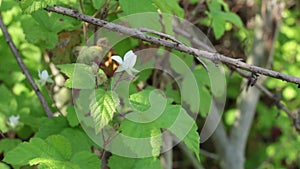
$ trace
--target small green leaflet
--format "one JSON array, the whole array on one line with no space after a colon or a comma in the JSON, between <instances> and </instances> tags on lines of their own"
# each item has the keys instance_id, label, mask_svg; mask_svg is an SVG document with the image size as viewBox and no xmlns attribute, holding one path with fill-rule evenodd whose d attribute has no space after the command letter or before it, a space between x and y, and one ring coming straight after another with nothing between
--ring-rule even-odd
<instances>
[{"instance_id":1,"label":"small green leaflet","mask_svg":"<svg viewBox=\"0 0 300 169\"><path fill-rule=\"evenodd\" d=\"M108 91L108 92L103 89L100 88L95 91L95 99L90 103L91 114L95 123L95 126L96 134L100 132L102 128L108 124L112 119L115 112L116 112L116 108L119 104L119 99L112 91Z\"/></svg>"}]
</instances>

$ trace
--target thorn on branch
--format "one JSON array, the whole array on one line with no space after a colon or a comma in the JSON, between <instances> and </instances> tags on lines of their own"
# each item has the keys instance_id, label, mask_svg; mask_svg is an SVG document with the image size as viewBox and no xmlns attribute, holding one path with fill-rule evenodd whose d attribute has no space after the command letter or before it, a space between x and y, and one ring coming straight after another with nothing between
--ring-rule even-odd
<instances>
[{"instance_id":1,"label":"thorn on branch","mask_svg":"<svg viewBox=\"0 0 300 169\"><path fill-rule=\"evenodd\" d=\"M246 88L246 91L248 91L248 89L251 85L252 88L256 83L259 76L258 74L252 72L250 78L249 76Z\"/></svg>"}]
</instances>

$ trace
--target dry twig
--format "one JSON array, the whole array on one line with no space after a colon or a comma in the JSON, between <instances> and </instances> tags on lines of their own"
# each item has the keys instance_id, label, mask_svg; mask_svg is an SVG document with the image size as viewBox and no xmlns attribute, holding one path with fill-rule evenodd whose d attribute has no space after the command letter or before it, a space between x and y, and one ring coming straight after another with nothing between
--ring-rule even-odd
<instances>
[{"instance_id":1,"label":"dry twig","mask_svg":"<svg viewBox=\"0 0 300 169\"><path fill-rule=\"evenodd\" d=\"M196 56L202 57L207 59L213 61L217 60L225 64L231 65L231 66L249 71L256 74L260 74L271 77L294 83L300 86L300 78L293 76L288 75L275 71L248 64L243 62L238 59L231 58L223 55L212 52L201 50L194 48L175 42L151 36L144 33L137 28L130 28L109 22L102 20L80 13L76 10L63 7L59 6L52 7L47 7L46 10L50 12L54 12L69 16L77 19L78 20L87 22L95 25L100 26L109 30L125 34L151 43L160 45Z\"/></svg>"}]
</instances>

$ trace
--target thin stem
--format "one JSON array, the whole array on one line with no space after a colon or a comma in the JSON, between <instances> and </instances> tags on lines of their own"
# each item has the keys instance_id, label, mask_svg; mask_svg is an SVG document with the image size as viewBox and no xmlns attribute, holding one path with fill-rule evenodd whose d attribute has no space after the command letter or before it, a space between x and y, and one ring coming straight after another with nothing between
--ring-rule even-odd
<instances>
[{"instance_id":1,"label":"thin stem","mask_svg":"<svg viewBox=\"0 0 300 169\"><path fill-rule=\"evenodd\" d=\"M114 84L113 88L111 89L114 91L118 84L118 82L119 84L122 79L123 74L124 76L125 71L121 72L121 73L118 79Z\"/></svg>"},{"instance_id":2,"label":"thin stem","mask_svg":"<svg viewBox=\"0 0 300 169\"><path fill-rule=\"evenodd\" d=\"M1 14L0 15L0 26L8 44L16 60L29 82L39 99L45 111L47 116L51 118L52 116L53 118L53 114L51 111L49 106L44 97L40 91L37 85L34 81L31 75L25 65L16 47L11 38L10 34L9 34L5 25L3 22Z\"/></svg>"}]
</instances>

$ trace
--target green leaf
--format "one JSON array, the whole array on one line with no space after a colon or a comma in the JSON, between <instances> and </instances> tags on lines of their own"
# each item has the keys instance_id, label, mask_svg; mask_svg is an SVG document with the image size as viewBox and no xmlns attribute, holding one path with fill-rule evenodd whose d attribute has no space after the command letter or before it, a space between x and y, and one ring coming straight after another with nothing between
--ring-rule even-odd
<instances>
[{"instance_id":1,"label":"green leaf","mask_svg":"<svg viewBox=\"0 0 300 169\"><path fill-rule=\"evenodd\" d=\"M59 168L63 167L72 168L80 168L76 165L71 163L70 161L72 154L72 148L69 141L64 136L58 135L53 135L44 140L37 138L32 138L29 142L25 142L20 144L14 149L8 152L4 159L5 162L15 165L28 165L26 164L35 165L39 164L39 168Z\"/></svg>"},{"instance_id":2,"label":"green leaf","mask_svg":"<svg viewBox=\"0 0 300 169\"><path fill-rule=\"evenodd\" d=\"M84 151L76 154L71 158L71 162L78 165L80 169L86 168L89 169L97 169L101 168L101 162L97 156L97 155L90 152Z\"/></svg>"},{"instance_id":3,"label":"green leaf","mask_svg":"<svg viewBox=\"0 0 300 169\"><path fill-rule=\"evenodd\" d=\"M1 113L0 114L0 123L1 121L0 126L0 130L2 133L6 133L8 131L8 127L5 122L7 119L5 115Z\"/></svg>"},{"instance_id":4,"label":"green leaf","mask_svg":"<svg viewBox=\"0 0 300 169\"><path fill-rule=\"evenodd\" d=\"M53 6L56 2L56 0L24 0L20 1L20 6L22 10L25 14L29 14L40 9L44 8L48 6Z\"/></svg>"},{"instance_id":5,"label":"green leaf","mask_svg":"<svg viewBox=\"0 0 300 169\"><path fill-rule=\"evenodd\" d=\"M169 57L169 62L172 69L177 73L181 75L184 75L189 72L191 67L192 67L193 63L193 61L194 57L190 55L180 54L182 53L176 52L174 51L177 56L175 56ZM174 58L175 57L177 58Z\"/></svg>"},{"instance_id":6,"label":"green leaf","mask_svg":"<svg viewBox=\"0 0 300 169\"><path fill-rule=\"evenodd\" d=\"M34 44L50 49L55 47L56 43L58 42L58 38L56 32L52 32L48 30L43 26L42 26L35 20L32 17L28 16L24 16L21 20L21 24L23 28L24 33L27 41Z\"/></svg>"},{"instance_id":7,"label":"green leaf","mask_svg":"<svg viewBox=\"0 0 300 169\"><path fill-rule=\"evenodd\" d=\"M152 0L152 1L163 13L167 13L172 15L174 14L179 17L184 17L184 11L180 6L177 0L170 0L166 1L158 0Z\"/></svg>"},{"instance_id":8,"label":"green leaf","mask_svg":"<svg viewBox=\"0 0 300 169\"><path fill-rule=\"evenodd\" d=\"M194 122L192 127L189 131L188 133L183 140L183 141L190 151L192 151L196 156L199 161L200 161L200 137L198 131L197 133L198 128L195 122ZM186 120L189 121L191 120Z\"/></svg>"},{"instance_id":9,"label":"green leaf","mask_svg":"<svg viewBox=\"0 0 300 169\"><path fill-rule=\"evenodd\" d=\"M113 155L109 158L108 165L110 168L111 169L121 169L119 168L126 169L162 169L161 165L160 164L160 160L159 160L156 158L130 158L122 157L115 155Z\"/></svg>"},{"instance_id":10,"label":"green leaf","mask_svg":"<svg viewBox=\"0 0 300 169\"><path fill-rule=\"evenodd\" d=\"M147 0L121 0L119 1L121 9L127 15L138 13L151 12L156 12L156 10L154 6L152 5L151 1Z\"/></svg>"},{"instance_id":11,"label":"green leaf","mask_svg":"<svg viewBox=\"0 0 300 169\"><path fill-rule=\"evenodd\" d=\"M68 123L65 117L60 116L51 119L47 118L44 118L41 123L42 125L39 130L35 135L35 137L45 138L53 134L58 134L64 129L68 127Z\"/></svg>"},{"instance_id":12,"label":"green leaf","mask_svg":"<svg viewBox=\"0 0 300 169\"><path fill-rule=\"evenodd\" d=\"M190 73L185 76L182 82L182 88L181 92L182 94L182 98L185 103L189 105L192 112L198 112L202 115L201 116L205 117L209 111L211 102L211 96L209 86L210 88L210 80L207 73L205 69L201 68L196 67L198 68L191 73Z\"/></svg>"},{"instance_id":13,"label":"green leaf","mask_svg":"<svg viewBox=\"0 0 300 169\"><path fill-rule=\"evenodd\" d=\"M58 135L52 135L46 139L46 141L49 145L50 146L55 149L60 156L59 160L60 159L64 159L65 160L70 159L70 158L72 154L72 148L70 143L68 139L67 140L64 136Z\"/></svg>"},{"instance_id":14,"label":"green leaf","mask_svg":"<svg viewBox=\"0 0 300 169\"><path fill-rule=\"evenodd\" d=\"M140 92L130 95L130 103L133 107L133 111L135 111L127 115L127 119L128 118L134 121L138 121L144 123L150 122L154 120L161 115L161 114L164 110L164 109L167 104L167 99L162 95L160 91L155 89L156 90L154 90L147 89Z\"/></svg>"},{"instance_id":15,"label":"green leaf","mask_svg":"<svg viewBox=\"0 0 300 169\"><path fill-rule=\"evenodd\" d=\"M224 19L220 17L215 16L212 20L213 20L212 23L213 21L212 25L214 34L217 40L218 39L220 38L224 35L225 31L225 25L226 23Z\"/></svg>"},{"instance_id":16,"label":"green leaf","mask_svg":"<svg viewBox=\"0 0 300 169\"><path fill-rule=\"evenodd\" d=\"M0 100L0 112L6 115L7 118L15 112L16 112L18 107L17 102L13 94L8 89L5 85L0 85L0 91L1 95Z\"/></svg>"},{"instance_id":17,"label":"green leaf","mask_svg":"<svg viewBox=\"0 0 300 169\"><path fill-rule=\"evenodd\" d=\"M11 169L9 168L11 167L6 164L2 162L0 162L0 168L3 169Z\"/></svg>"},{"instance_id":18,"label":"green leaf","mask_svg":"<svg viewBox=\"0 0 300 169\"><path fill-rule=\"evenodd\" d=\"M95 91L95 98L90 105L91 110L91 114L94 120L96 127L96 133L99 133L103 127L107 125L112 119L115 112L116 112L116 108L119 104L119 98L112 92L107 92L100 88Z\"/></svg>"},{"instance_id":19,"label":"green leaf","mask_svg":"<svg viewBox=\"0 0 300 169\"><path fill-rule=\"evenodd\" d=\"M83 151L90 151L92 144L90 139L89 138L82 130L78 129L71 128L67 128L63 130L62 131L60 134L61 135L68 139L72 147L73 153L74 154Z\"/></svg>"},{"instance_id":20,"label":"green leaf","mask_svg":"<svg viewBox=\"0 0 300 169\"><path fill-rule=\"evenodd\" d=\"M12 150L8 152L3 161L4 161L11 164L18 165L26 165L32 159L39 157L51 157L54 153L53 154L54 150L52 149L50 149L45 141L39 138L34 138L29 141L31 142L26 142L19 144L19 146ZM49 150L44 152L45 148Z\"/></svg>"},{"instance_id":21,"label":"green leaf","mask_svg":"<svg viewBox=\"0 0 300 169\"><path fill-rule=\"evenodd\" d=\"M172 132L179 140L183 140L183 141L189 149L195 153L196 157L200 160L199 151L200 153L200 147L199 149L200 143L200 137L197 131L197 126L194 120L187 113L181 106L177 105L170 105L168 106L167 106L164 112L155 123L156 124L162 128L166 129Z\"/></svg>"},{"instance_id":22,"label":"green leaf","mask_svg":"<svg viewBox=\"0 0 300 169\"><path fill-rule=\"evenodd\" d=\"M2 0L0 0L0 11L4 12L8 10L10 10L16 5L18 5L18 2L10 0L6 0L2 2L4 3L2 3L1 4Z\"/></svg>"},{"instance_id":23,"label":"green leaf","mask_svg":"<svg viewBox=\"0 0 300 169\"><path fill-rule=\"evenodd\" d=\"M51 16L47 11L43 10L39 10L32 13L32 16L42 28L44 28L51 32L57 33L62 31L63 30L73 30L79 26L80 26L80 22L76 20L73 18L59 14L55 13L51 13Z\"/></svg>"},{"instance_id":24,"label":"green leaf","mask_svg":"<svg viewBox=\"0 0 300 169\"><path fill-rule=\"evenodd\" d=\"M172 89L172 87L173 86L169 85L167 86L166 87L166 93L167 97L173 99L174 102L177 103L181 103L181 98L179 90Z\"/></svg>"},{"instance_id":25,"label":"green leaf","mask_svg":"<svg viewBox=\"0 0 300 169\"><path fill-rule=\"evenodd\" d=\"M232 23L238 27L241 28L243 28L243 24L240 18L237 14L229 12L223 12L222 11L221 16L223 19Z\"/></svg>"},{"instance_id":26,"label":"green leaf","mask_svg":"<svg viewBox=\"0 0 300 169\"><path fill-rule=\"evenodd\" d=\"M95 9L99 9L105 2L105 0L92 0L93 6Z\"/></svg>"},{"instance_id":27,"label":"green leaf","mask_svg":"<svg viewBox=\"0 0 300 169\"><path fill-rule=\"evenodd\" d=\"M64 85L67 87L77 89L91 89L95 88L95 79L94 75L90 66L83 64L77 63L75 64L69 64L57 65L58 68L65 74L70 78L68 79L67 79Z\"/></svg>"},{"instance_id":28,"label":"green leaf","mask_svg":"<svg viewBox=\"0 0 300 169\"><path fill-rule=\"evenodd\" d=\"M150 93L153 91L151 90L147 89L140 92L136 93L135 93L131 95L130 96L130 102L133 107L137 110L141 111L145 111L151 107L149 99Z\"/></svg>"},{"instance_id":29,"label":"green leaf","mask_svg":"<svg viewBox=\"0 0 300 169\"><path fill-rule=\"evenodd\" d=\"M69 106L67 109L67 113L66 117L70 126L73 127L77 126L79 123L79 121L77 117L77 114L76 114L74 106Z\"/></svg>"},{"instance_id":30,"label":"green leaf","mask_svg":"<svg viewBox=\"0 0 300 169\"><path fill-rule=\"evenodd\" d=\"M209 9L209 13L208 14L210 18L212 21L212 25L215 37L218 39L224 35L225 31L225 27L226 21L233 23L233 24L242 29L243 28L243 24L239 16L229 11L228 6L223 0L219 1L220 0L213 0L209 2L207 2L207 4ZM224 8L225 12L222 11L222 7Z\"/></svg>"},{"instance_id":31,"label":"green leaf","mask_svg":"<svg viewBox=\"0 0 300 169\"><path fill-rule=\"evenodd\" d=\"M0 142L0 153L4 152L2 153L6 154L9 151L14 148L19 144L21 143L21 140L17 139L7 138L3 138L5 139L1 139Z\"/></svg>"},{"instance_id":32,"label":"green leaf","mask_svg":"<svg viewBox=\"0 0 300 169\"><path fill-rule=\"evenodd\" d=\"M131 151L135 153L137 157L151 154L153 156L158 156L160 153L160 148L162 144L161 132L159 127L152 123L139 123L129 120L125 119L121 124L120 129L124 135L128 136L131 138L148 138L148 140L142 140L142 142L139 141L139 139L135 139L126 141L125 143L130 149L131 147Z\"/></svg>"},{"instance_id":33,"label":"green leaf","mask_svg":"<svg viewBox=\"0 0 300 169\"><path fill-rule=\"evenodd\" d=\"M55 159L49 158L41 158L37 157L39 158L35 158L29 161L29 165L33 166L34 165L38 165L38 168L41 169L50 169L48 168L55 169L60 169L65 168L76 169L80 169L79 166L75 165L68 161L60 161Z\"/></svg>"}]
</instances>

